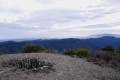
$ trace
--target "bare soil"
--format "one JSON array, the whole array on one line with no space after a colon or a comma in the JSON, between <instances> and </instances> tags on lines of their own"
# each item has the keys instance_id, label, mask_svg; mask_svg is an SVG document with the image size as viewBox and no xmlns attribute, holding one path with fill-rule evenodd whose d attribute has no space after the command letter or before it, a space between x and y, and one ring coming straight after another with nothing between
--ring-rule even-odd
<instances>
[{"instance_id":1,"label":"bare soil","mask_svg":"<svg viewBox=\"0 0 120 80\"><path fill-rule=\"evenodd\" d=\"M112 78L112 77L116 76L120 77L120 72L114 70L114 69L106 67L102 67L94 64L91 62L86 62L88 61L84 58L72 58L72 57L60 54L44 53L36 53L24 54L20 53L22 54L12 54L4 55L0 55L0 63L4 61L7 61L11 59L15 59L30 58L40 58L42 60L46 60L44 61L49 62L53 64L53 67L55 71L52 71L52 70L48 72L46 71L45 73L44 71L34 72L30 70L18 69L17 70L11 67L2 67L0 64L0 80L111 80Z\"/></svg>"}]
</instances>

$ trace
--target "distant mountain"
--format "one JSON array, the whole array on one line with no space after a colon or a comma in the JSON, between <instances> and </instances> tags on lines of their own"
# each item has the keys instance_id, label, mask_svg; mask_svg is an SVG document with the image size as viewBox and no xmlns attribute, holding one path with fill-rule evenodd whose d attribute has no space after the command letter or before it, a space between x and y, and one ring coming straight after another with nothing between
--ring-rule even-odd
<instances>
[{"instance_id":1,"label":"distant mountain","mask_svg":"<svg viewBox=\"0 0 120 80\"><path fill-rule=\"evenodd\" d=\"M17 42L26 41L33 40L37 40L34 38L25 38L21 39L8 39L0 40L0 42L13 41Z\"/></svg>"},{"instance_id":2,"label":"distant mountain","mask_svg":"<svg viewBox=\"0 0 120 80\"><path fill-rule=\"evenodd\" d=\"M57 50L61 52L68 49L77 48L75 49L80 48L85 48L95 50L101 47L103 47L109 45L114 46L112 47L116 48L120 47L120 38L118 38L111 36L104 36L106 37L97 38L81 39L67 38L69 39L57 39L43 40L39 39L35 40L31 40L18 42L13 41L1 42L0 45L0 51L6 53L20 53L23 47L28 44L40 44L44 46L46 48L52 50L50 49L55 50Z\"/></svg>"},{"instance_id":3,"label":"distant mountain","mask_svg":"<svg viewBox=\"0 0 120 80\"><path fill-rule=\"evenodd\" d=\"M84 40L89 44L87 45L91 46L91 48L96 50L97 49L101 47L103 47L109 45L114 46L112 47L116 48L120 47L120 38L118 38L111 36L103 36L105 37L97 38L92 38Z\"/></svg>"},{"instance_id":4,"label":"distant mountain","mask_svg":"<svg viewBox=\"0 0 120 80\"><path fill-rule=\"evenodd\" d=\"M109 36L120 38L120 34L112 34L104 33L104 34L92 35L90 37L96 38L100 37Z\"/></svg>"}]
</instances>

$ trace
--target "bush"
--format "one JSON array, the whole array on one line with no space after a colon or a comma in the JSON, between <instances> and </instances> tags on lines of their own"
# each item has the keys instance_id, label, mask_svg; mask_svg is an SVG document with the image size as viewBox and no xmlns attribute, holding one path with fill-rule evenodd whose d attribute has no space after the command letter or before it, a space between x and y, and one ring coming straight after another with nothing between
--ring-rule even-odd
<instances>
[{"instance_id":1,"label":"bush","mask_svg":"<svg viewBox=\"0 0 120 80\"><path fill-rule=\"evenodd\" d=\"M80 56L84 56L85 57L89 55L89 53L87 49L78 49L76 53L79 57L80 54Z\"/></svg>"},{"instance_id":2,"label":"bush","mask_svg":"<svg viewBox=\"0 0 120 80\"><path fill-rule=\"evenodd\" d=\"M115 53L112 55L109 54L105 51L91 51L89 55L88 60L89 62L93 62L93 63L98 65L103 66L111 67L119 71L120 71L120 67L119 69L120 65L120 54L119 53Z\"/></svg>"},{"instance_id":3,"label":"bush","mask_svg":"<svg viewBox=\"0 0 120 80\"><path fill-rule=\"evenodd\" d=\"M36 45L29 44L27 45L23 48L22 53L27 53L38 52L45 51L45 48L41 45L40 44Z\"/></svg>"},{"instance_id":4,"label":"bush","mask_svg":"<svg viewBox=\"0 0 120 80\"><path fill-rule=\"evenodd\" d=\"M116 66L120 66L120 54L118 53L117 53L113 55L113 58L111 62L113 64Z\"/></svg>"},{"instance_id":5,"label":"bush","mask_svg":"<svg viewBox=\"0 0 120 80\"><path fill-rule=\"evenodd\" d=\"M105 51L109 54L113 54L115 50L112 46L105 46L107 47L103 47L97 50L101 51Z\"/></svg>"},{"instance_id":6,"label":"bush","mask_svg":"<svg viewBox=\"0 0 120 80\"><path fill-rule=\"evenodd\" d=\"M90 58L97 59L101 60L99 61L103 60L107 62L110 62L112 59L112 55L111 55L104 51L94 51L91 55L90 53Z\"/></svg>"},{"instance_id":7,"label":"bush","mask_svg":"<svg viewBox=\"0 0 120 80\"><path fill-rule=\"evenodd\" d=\"M75 55L76 53L74 49L69 49L71 50L67 50L63 53L66 55Z\"/></svg>"},{"instance_id":8,"label":"bush","mask_svg":"<svg viewBox=\"0 0 120 80\"><path fill-rule=\"evenodd\" d=\"M80 56L84 56L85 57L89 55L89 53L87 49L79 49L77 50L73 49L69 49L71 50L67 50L63 53L66 55L76 55L80 57Z\"/></svg>"},{"instance_id":9,"label":"bush","mask_svg":"<svg viewBox=\"0 0 120 80\"><path fill-rule=\"evenodd\" d=\"M119 48L115 50L115 53L120 53L120 48Z\"/></svg>"},{"instance_id":10,"label":"bush","mask_svg":"<svg viewBox=\"0 0 120 80\"><path fill-rule=\"evenodd\" d=\"M39 45L35 45L34 48L34 52L46 51L44 50L46 50L42 45L38 44Z\"/></svg>"}]
</instances>

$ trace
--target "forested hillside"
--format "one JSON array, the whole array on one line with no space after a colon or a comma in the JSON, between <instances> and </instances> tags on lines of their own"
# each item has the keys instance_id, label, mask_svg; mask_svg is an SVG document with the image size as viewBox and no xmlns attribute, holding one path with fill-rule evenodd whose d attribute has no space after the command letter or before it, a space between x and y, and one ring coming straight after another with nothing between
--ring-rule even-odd
<instances>
[{"instance_id":1,"label":"forested hillside","mask_svg":"<svg viewBox=\"0 0 120 80\"><path fill-rule=\"evenodd\" d=\"M112 47L116 48L120 47L120 38L111 37L107 36L107 37L96 38L84 39L76 39L72 38L64 39L59 39L43 40L35 40L27 41L17 42L13 41L1 42L0 45L0 51L6 53L20 53L23 47L28 44L39 44L43 45L46 49L55 50L57 50L61 52L68 49L77 48L75 49L80 48L85 48L95 50L101 47L103 47L109 45L114 46Z\"/></svg>"}]
</instances>

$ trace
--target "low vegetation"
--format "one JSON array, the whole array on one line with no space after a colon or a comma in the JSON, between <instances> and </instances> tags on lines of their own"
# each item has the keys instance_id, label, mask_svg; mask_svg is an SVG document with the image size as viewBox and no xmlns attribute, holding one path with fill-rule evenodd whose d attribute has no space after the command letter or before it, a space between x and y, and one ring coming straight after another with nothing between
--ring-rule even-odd
<instances>
[{"instance_id":1,"label":"low vegetation","mask_svg":"<svg viewBox=\"0 0 120 80\"><path fill-rule=\"evenodd\" d=\"M39 52L47 50L41 45L39 44L35 45L29 44L27 45L23 48L22 53L26 53Z\"/></svg>"},{"instance_id":2,"label":"low vegetation","mask_svg":"<svg viewBox=\"0 0 120 80\"><path fill-rule=\"evenodd\" d=\"M76 53L78 56L82 56L86 57L90 54L89 53L87 49L78 49Z\"/></svg>"},{"instance_id":3,"label":"low vegetation","mask_svg":"<svg viewBox=\"0 0 120 80\"><path fill-rule=\"evenodd\" d=\"M74 55L86 57L90 54L89 53L87 49L77 49L79 50L75 49L69 49L71 50L67 50L63 53L66 55Z\"/></svg>"},{"instance_id":4,"label":"low vegetation","mask_svg":"<svg viewBox=\"0 0 120 80\"><path fill-rule=\"evenodd\" d=\"M119 53L120 49L120 48L116 49L116 50L111 46L106 46L104 47L103 47L95 51L89 51L86 49L73 49L67 50L63 53L66 55L69 55L75 57L72 55L76 55L76 56L81 58L82 57L87 57L87 59L89 62L93 62L93 63L98 65L103 66L111 67L115 69L120 70L120 51Z\"/></svg>"},{"instance_id":5,"label":"low vegetation","mask_svg":"<svg viewBox=\"0 0 120 80\"><path fill-rule=\"evenodd\" d=\"M91 51L90 56L89 54L89 58L96 60L108 62L111 60L112 60L112 55L111 55L104 51Z\"/></svg>"},{"instance_id":6,"label":"low vegetation","mask_svg":"<svg viewBox=\"0 0 120 80\"><path fill-rule=\"evenodd\" d=\"M66 55L75 55L76 53L75 49L70 49L68 50L67 50L63 53Z\"/></svg>"},{"instance_id":7,"label":"low vegetation","mask_svg":"<svg viewBox=\"0 0 120 80\"><path fill-rule=\"evenodd\" d=\"M115 50L115 53L120 53L120 48L119 48Z\"/></svg>"},{"instance_id":8,"label":"low vegetation","mask_svg":"<svg viewBox=\"0 0 120 80\"><path fill-rule=\"evenodd\" d=\"M89 61L102 66L106 66L111 67L117 70L120 70L120 54L119 49L116 49L116 51L113 47L112 49L112 46L108 46L101 48L97 51L91 51L89 57L88 56L88 61Z\"/></svg>"},{"instance_id":9,"label":"low vegetation","mask_svg":"<svg viewBox=\"0 0 120 80\"><path fill-rule=\"evenodd\" d=\"M100 51L105 51L109 54L113 54L115 50L112 46L107 46L97 49Z\"/></svg>"}]
</instances>

